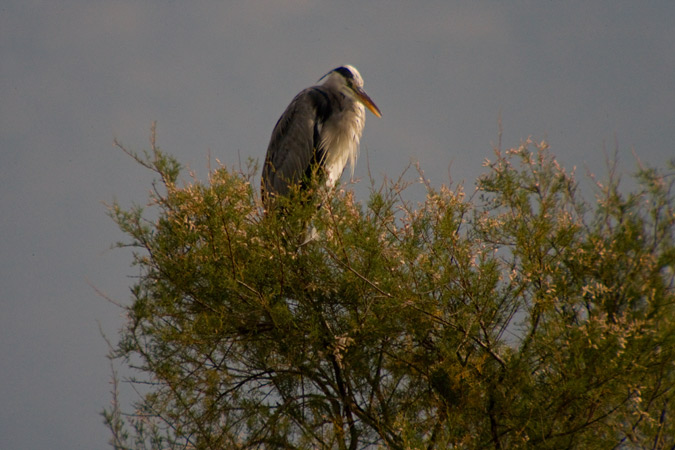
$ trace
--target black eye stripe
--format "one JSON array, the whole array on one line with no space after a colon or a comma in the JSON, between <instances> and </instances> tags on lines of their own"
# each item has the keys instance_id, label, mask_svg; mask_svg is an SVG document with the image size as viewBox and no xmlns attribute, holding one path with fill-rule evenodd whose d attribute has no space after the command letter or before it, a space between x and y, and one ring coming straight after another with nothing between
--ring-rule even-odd
<instances>
[{"instance_id":1,"label":"black eye stripe","mask_svg":"<svg viewBox=\"0 0 675 450\"><path fill-rule=\"evenodd\" d=\"M344 67L339 67L335 69L334 70L334 71L339 73L348 80L353 80L354 78L353 74L348 68Z\"/></svg>"}]
</instances>

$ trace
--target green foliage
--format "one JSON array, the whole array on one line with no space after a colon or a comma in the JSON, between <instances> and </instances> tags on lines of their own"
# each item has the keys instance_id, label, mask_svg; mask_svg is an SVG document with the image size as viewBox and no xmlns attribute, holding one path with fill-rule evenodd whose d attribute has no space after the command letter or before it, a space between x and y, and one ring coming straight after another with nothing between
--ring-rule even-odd
<instances>
[{"instance_id":1,"label":"green foliage","mask_svg":"<svg viewBox=\"0 0 675 450\"><path fill-rule=\"evenodd\" d=\"M153 153L137 160L159 174L164 192L154 189L150 213L136 206L127 212L115 203L110 213L130 239L141 274L132 289L133 301L127 308L128 322L114 355L140 373L132 381L143 393L131 416L122 415L117 401L103 414L112 432L114 448L276 449L445 448L665 448L675 442L674 217L671 175L642 167L635 178L641 183L636 192L623 196L614 177L596 187L596 203L580 201L574 177L561 168L543 143L524 142L520 148L496 153L471 200L459 189L427 187L426 199L415 206L403 200L404 186L392 182L373 192L366 205L356 202L351 192L341 190L320 199L321 209L310 202L285 205L285 215L264 214L249 175L218 167L206 183L195 181L178 188L178 164L153 146ZM318 230L318 239L298 247L309 220Z\"/></svg>"}]
</instances>

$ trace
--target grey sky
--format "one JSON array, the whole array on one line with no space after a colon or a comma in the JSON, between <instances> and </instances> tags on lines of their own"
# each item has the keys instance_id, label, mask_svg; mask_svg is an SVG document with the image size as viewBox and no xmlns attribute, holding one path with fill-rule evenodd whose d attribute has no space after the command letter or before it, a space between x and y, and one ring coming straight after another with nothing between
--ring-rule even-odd
<instances>
[{"instance_id":1,"label":"grey sky","mask_svg":"<svg viewBox=\"0 0 675 450\"><path fill-rule=\"evenodd\" d=\"M102 204L116 198L123 204L144 201L152 176L111 145L115 136L132 149L146 149L151 121L158 121L159 145L204 178L209 154L230 166L248 157L263 158L273 125L294 95L339 64L353 64L363 73L366 90L382 110L383 119L368 116L356 178L366 177L366 153L375 179L398 175L412 159L418 160L433 184L465 180L468 191L497 138L498 118L502 117L504 146L515 146L528 135L547 140L565 166L603 173L603 145L611 153L616 143L625 169L633 169L632 149L643 161L660 166L675 155L675 4L666 1L550 2L392 2L247 1L236 4L210 2L54 1L4 1L0 7L0 256L0 431L3 449L106 449L108 436L98 412L109 402L109 369L97 321L112 339L123 322L119 310L96 295L92 285L119 301L128 300L130 253L107 248L121 237ZM366 192L362 182L356 194Z\"/></svg>"}]
</instances>

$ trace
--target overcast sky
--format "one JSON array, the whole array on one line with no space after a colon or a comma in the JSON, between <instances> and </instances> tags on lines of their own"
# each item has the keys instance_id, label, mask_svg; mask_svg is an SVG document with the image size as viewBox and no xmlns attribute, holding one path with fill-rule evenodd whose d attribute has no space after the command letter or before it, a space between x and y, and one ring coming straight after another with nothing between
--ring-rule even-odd
<instances>
[{"instance_id":1,"label":"overcast sky","mask_svg":"<svg viewBox=\"0 0 675 450\"><path fill-rule=\"evenodd\" d=\"M660 167L675 154L675 5L672 1L526 2L260 1L233 2L4 0L0 6L0 431L2 449L105 449L109 436L98 413L109 403L110 370L98 324L113 341L123 321L120 311L97 295L94 288L119 301L127 303L133 270L129 252L108 248L123 237L107 216L104 202L144 203L153 177L111 144L115 137L134 150L147 149L150 124L156 120L160 146L205 178L209 155L230 166L249 157L263 158L274 123L295 94L338 65L353 64L362 72L366 90L383 112L382 120L368 114L356 179L367 176L366 154L374 177L396 176L413 160L418 161L433 184L464 181L468 191L497 140L499 117L503 127L503 147L517 146L524 138L547 139L560 161L583 177L587 169L602 175L605 155L616 149L627 173L634 168L633 150L644 162ZM367 181L355 188L363 200Z\"/></svg>"}]
</instances>

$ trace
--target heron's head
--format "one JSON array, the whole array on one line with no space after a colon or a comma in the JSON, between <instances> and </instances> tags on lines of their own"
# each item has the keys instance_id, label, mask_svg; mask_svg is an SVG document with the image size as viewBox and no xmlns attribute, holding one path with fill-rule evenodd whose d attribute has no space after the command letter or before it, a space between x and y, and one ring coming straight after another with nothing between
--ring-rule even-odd
<instances>
[{"instance_id":1,"label":"heron's head","mask_svg":"<svg viewBox=\"0 0 675 450\"><path fill-rule=\"evenodd\" d=\"M363 88L364 81L356 68L350 65L345 65L334 69L322 77L319 81L324 80L324 85L329 85L337 89L342 93L350 98L361 103L365 106L375 115L379 118L382 115L379 109L372 100L365 92Z\"/></svg>"}]
</instances>

